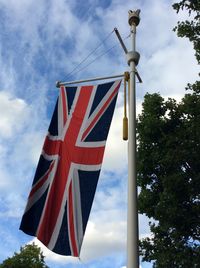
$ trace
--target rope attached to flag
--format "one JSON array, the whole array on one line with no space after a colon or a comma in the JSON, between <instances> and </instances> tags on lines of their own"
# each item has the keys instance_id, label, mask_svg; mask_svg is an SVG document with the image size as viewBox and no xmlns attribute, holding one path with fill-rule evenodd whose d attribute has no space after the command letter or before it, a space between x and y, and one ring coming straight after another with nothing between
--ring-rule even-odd
<instances>
[{"instance_id":1,"label":"rope attached to flag","mask_svg":"<svg viewBox=\"0 0 200 268\"><path fill-rule=\"evenodd\" d=\"M127 95L126 84L128 81L128 91L130 87L129 77L130 78L129 72L124 72L124 111L123 126L123 140L128 140L128 125L127 110L127 104L126 106L127 100Z\"/></svg>"}]
</instances>

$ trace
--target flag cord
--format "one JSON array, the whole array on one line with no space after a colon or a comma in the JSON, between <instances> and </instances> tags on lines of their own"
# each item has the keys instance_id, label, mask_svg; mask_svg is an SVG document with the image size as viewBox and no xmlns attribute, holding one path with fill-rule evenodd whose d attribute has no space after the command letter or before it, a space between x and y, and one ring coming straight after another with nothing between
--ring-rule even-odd
<instances>
[{"instance_id":1,"label":"flag cord","mask_svg":"<svg viewBox=\"0 0 200 268\"><path fill-rule=\"evenodd\" d=\"M85 69L100 58L108 53L113 49L118 46L117 45L117 44L109 48L104 52L103 52L92 60L87 64L85 65L81 68L76 71L72 74L69 76L72 76L73 74L73 76L77 74ZM86 61L86 58L85 60L81 62L81 63L80 65L79 63L77 67L81 65L81 64ZM129 35L122 40L124 40L130 37L130 35ZM91 55L94 53L89 54ZM89 57L90 56L86 57L89 58ZM75 69L77 69L76 67Z\"/></svg>"},{"instance_id":2,"label":"flag cord","mask_svg":"<svg viewBox=\"0 0 200 268\"><path fill-rule=\"evenodd\" d=\"M80 62L76 65L72 71L68 73L66 77L68 78L72 76L75 70L78 69L79 66L81 65L93 54L104 44L109 37L113 34L114 30L113 30L103 39L104 40L100 42L98 46L94 49Z\"/></svg>"},{"instance_id":3,"label":"flag cord","mask_svg":"<svg viewBox=\"0 0 200 268\"><path fill-rule=\"evenodd\" d=\"M103 56L108 53L118 45L115 45L109 48L104 52L103 52L99 55L93 59L87 64L80 68L79 68L83 63L87 61L87 59L95 53L102 45L106 43L107 39L116 31L116 28L114 28L101 42L98 46L94 49L80 62L69 72L66 76L67 79L75 75L81 71L83 71L85 69L94 62L98 59L102 57ZM130 33L129 35L123 38L122 40L125 40L130 37Z\"/></svg>"},{"instance_id":4,"label":"flag cord","mask_svg":"<svg viewBox=\"0 0 200 268\"><path fill-rule=\"evenodd\" d=\"M124 111L123 126L123 140L128 140L128 125L127 110L127 95L126 84L128 81L128 90L129 92L130 82L129 84L129 79L130 77L129 72L124 72Z\"/></svg>"}]
</instances>

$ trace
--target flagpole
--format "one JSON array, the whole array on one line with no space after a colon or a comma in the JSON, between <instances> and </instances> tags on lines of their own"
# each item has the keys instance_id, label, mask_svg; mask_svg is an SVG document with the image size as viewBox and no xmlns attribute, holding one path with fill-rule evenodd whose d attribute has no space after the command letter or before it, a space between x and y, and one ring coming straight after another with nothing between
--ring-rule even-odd
<instances>
[{"instance_id":1,"label":"flagpole","mask_svg":"<svg viewBox=\"0 0 200 268\"><path fill-rule=\"evenodd\" d=\"M131 51L127 53L128 64L130 67L130 81L129 104L129 130L128 153L128 199L127 232L127 268L139 268L139 242L138 216L137 197L137 187L136 164L136 97L135 86L136 82L135 73L135 67L139 61L139 54L135 50L135 44L136 28L140 20L139 16L140 10L134 11L129 10L129 22L131 33Z\"/></svg>"}]
</instances>

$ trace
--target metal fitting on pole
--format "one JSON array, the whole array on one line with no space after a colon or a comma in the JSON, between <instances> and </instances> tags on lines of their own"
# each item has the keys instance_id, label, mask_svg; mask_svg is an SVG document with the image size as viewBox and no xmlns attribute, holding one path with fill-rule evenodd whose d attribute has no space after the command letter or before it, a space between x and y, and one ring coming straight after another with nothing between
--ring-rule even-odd
<instances>
[{"instance_id":1,"label":"metal fitting on pole","mask_svg":"<svg viewBox=\"0 0 200 268\"><path fill-rule=\"evenodd\" d=\"M140 11L140 9L139 9L135 11L129 10L128 15L129 13L129 16L128 21L130 26L134 24L135 24L136 27L139 23L140 21L140 15L139 17Z\"/></svg>"},{"instance_id":2,"label":"metal fitting on pole","mask_svg":"<svg viewBox=\"0 0 200 268\"><path fill-rule=\"evenodd\" d=\"M131 51L126 54L127 60L128 65L130 66L130 62L132 61L136 64L134 65L137 66L139 62L140 56L141 55L137 52L135 51Z\"/></svg>"},{"instance_id":3,"label":"metal fitting on pole","mask_svg":"<svg viewBox=\"0 0 200 268\"><path fill-rule=\"evenodd\" d=\"M56 87L59 88L60 86L60 82L58 81L56 81Z\"/></svg>"}]
</instances>

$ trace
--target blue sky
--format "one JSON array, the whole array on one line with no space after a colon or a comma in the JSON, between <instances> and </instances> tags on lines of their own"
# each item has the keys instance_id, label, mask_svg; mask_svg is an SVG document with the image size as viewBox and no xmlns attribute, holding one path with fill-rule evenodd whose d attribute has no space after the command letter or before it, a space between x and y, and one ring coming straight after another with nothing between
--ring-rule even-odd
<instances>
[{"instance_id":1,"label":"blue sky","mask_svg":"<svg viewBox=\"0 0 200 268\"><path fill-rule=\"evenodd\" d=\"M69 78L68 74L116 27L124 38L129 35L129 27L127 21L129 9L141 8L141 21L137 31L137 50L141 53L141 58L138 68L144 84L137 84L137 112L141 112L141 104L145 93L160 92L164 98L172 97L180 100L184 94L187 82L194 82L197 78L198 69L193 53L192 46L187 40L178 38L172 30L178 19L183 19L188 16L184 13L177 15L171 6L173 1L157 0L150 1L144 0L127 1L117 0L104 1L96 0L83 1L77 0L0 0L0 140L0 262L8 256L12 256L14 251L18 251L21 245L31 242L35 239L19 231L19 226L35 170L54 105L58 92L55 86L55 80L70 80L124 73L128 69L125 57L116 37L113 33L96 52L79 68L84 68L81 72L74 71ZM67 266L72 268L81 267L121 268L126 266L126 227L127 171L127 143L122 141L121 137L123 102L121 89L118 100L109 136L99 184L85 236L81 253L81 261L70 257L61 257L49 251L42 247L46 256L46 261L51 268L63 267ZM140 215L140 237L149 236L148 220L144 215ZM87 64L114 46L106 55L99 58L86 68ZM141 263L141 268L150 268L151 264ZM126 44L129 48L130 39L125 39Z\"/></svg>"}]
</instances>

